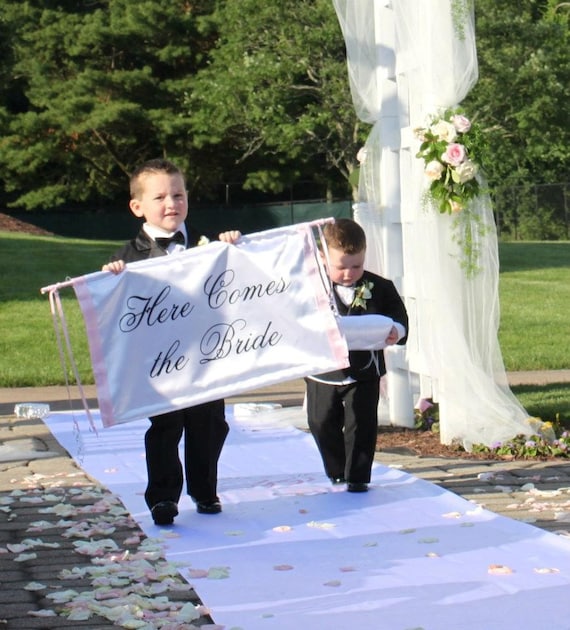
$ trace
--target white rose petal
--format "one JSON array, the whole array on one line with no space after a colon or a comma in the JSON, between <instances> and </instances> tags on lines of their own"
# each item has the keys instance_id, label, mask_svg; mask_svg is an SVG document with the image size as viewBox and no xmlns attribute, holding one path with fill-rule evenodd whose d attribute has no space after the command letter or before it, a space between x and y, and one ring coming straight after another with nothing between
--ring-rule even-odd
<instances>
[{"instance_id":1,"label":"white rose petal","mask_svg":"<svg viewBox=\"0 0 570 630\"><path fill-rule=\"evenodd\" d=\"M42 618L53 617L57 616L57 615L54 610L45 609L41 609L43 610L33 611L29 611L28 610L27 615L34 617Z\"/></svg>"},{"instance_id":2,"label":"white rose petal","mask_svg":"<svg viewBox=\"0 0 570 630\"><path fill-rule=\"evenodd\" d=\"M14 558L14 561L19 562L24 562L30 560L36 559L38 554L34 553L23 553Z\"/></svg>"}]
</instances>

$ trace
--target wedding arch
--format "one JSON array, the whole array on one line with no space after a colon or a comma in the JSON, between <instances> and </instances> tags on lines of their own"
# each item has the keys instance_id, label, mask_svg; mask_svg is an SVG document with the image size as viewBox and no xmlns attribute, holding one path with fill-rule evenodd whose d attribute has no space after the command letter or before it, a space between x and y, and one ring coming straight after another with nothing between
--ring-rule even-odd
<instances>
[{"instance_id":1,"label":"wedding arch","mask_svg":"<svg viewBox=\"0 0 570 630\"><path fill-rule=\"evenodd\" d=\"M509 389L498 339L499 315L498 282L499 275L498 244L490 197L486 192L483 172L476 175L477 193L465 208L450 205L450 212L440 212L429 199L424 162L416 157L422 143L414 129L430 129L430 119L458 106L478 80L473 0L333 0L346 44L349 82L357 117L374 126L360 154L359 198L354 207L355 219L365 227L369 240L366 266L392 279L405 299L411 321L407 347L387 350L387 391L390 423L410 427L416 399L429 399L439 404L441 443L459 442L468 450L476 443L491 445L518 435L537 433L536 425Z\"/></svg>"}]
</instances>

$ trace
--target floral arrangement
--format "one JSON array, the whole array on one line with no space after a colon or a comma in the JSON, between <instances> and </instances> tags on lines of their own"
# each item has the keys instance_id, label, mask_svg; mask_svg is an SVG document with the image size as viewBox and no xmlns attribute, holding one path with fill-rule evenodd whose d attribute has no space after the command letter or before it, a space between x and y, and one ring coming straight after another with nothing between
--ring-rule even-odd
<instances>
[{"instance_id":1,"label":"floral arrangement","mask_svg":"<svg viewBox=\"0 0 570 630\"><path fill-rule=\"evenodd\" d=\"M472 202L483 192L477 176L482 167L486 146L486 140L482 128L467 118L461 109L448 109L443 114L433 117L427 127L416 129L414 133L421 143L416 157L424 160L424 172L430 183L424 200L433 206L442 214L450 214L455 216L455 225L462 233L457 239L462 247L464 256L462 265L471 276L478 271L477 260L478 253L474 229L480 237L485 231L479 217L472 212Z\"/></svg>"},{"instance_id":2,"label":"floral arrangement","mask_svg":"<svg viewBox=\"0 0 570 630\"><path fill-rule=\"evenodd\" d=\"M530 418L530 424L536 429L536 433L529 436L521 434L513 437L512 439L494 443L490 447L480 444L473 445L473 452L505 459L521 459L553 457L570 458L570 433L557 418L555 422L544 422L537 418Z\"/></svg>"},{"instance_id":3,"label":"floral arrangement","mask_svg":"<svg viewBox=\"0 0 570 630\"><path fill-rule=\"evenodd\" d=\"M359 307L366 310L367 306L367 300L372 297L371 291L374 285L374 283L370 281L363 281L355 290L354 297L352 302L350 306L350 309Z\"/></svg>"},{"instance_id":4,"label":"floral arrangement","mask_svg":"<svg viewBox=\"0 0 570 630\"><path fill-rule=\"evenodd\" d=\"M435 433L439 432L439 405L427 399L419 399L414 408L415 413L414 424L415 429L423 431L431 431Z\"/></svg>"},{"instance_id":5,"label":"floral arrangement","mask_svg":"<svg viewBox=\"0 0 570 630\"><path fill-rule=\"evenodd\" d=\"M501 442L496 442L488 446L481 443L472 445L471 453L507 460L520 459L547 458L557 457L570 459L570 431L567 427L569 422L562 423L558 414L555 421L544 421L539 418L528 418L529 425L534 432L530 435L520 434ZM414 428L419 431L428 431L439 433L439 405L428 399L419 399L415 406L415 421ZM463 446L454 443L461 451L465 450Z\"/></svg>"},{"instance_id":6,"label":"floral arrangement","mask_svg":"<svg viewBox=\"0 0 570 630\"><path fill-rule=\"evenodd\" d=\"M423 159L425 164L424 172L430 181L429 196L440 213L456 213L466 208L470 201L480 193L480 185L476 177L480 167L481 156L478 155L481 143L481 133L465 115L453 110L448 110L440 117L435 118L427 128L416 129L415 134L422 141L416 157Z\"/></svg>"}]
</instances>

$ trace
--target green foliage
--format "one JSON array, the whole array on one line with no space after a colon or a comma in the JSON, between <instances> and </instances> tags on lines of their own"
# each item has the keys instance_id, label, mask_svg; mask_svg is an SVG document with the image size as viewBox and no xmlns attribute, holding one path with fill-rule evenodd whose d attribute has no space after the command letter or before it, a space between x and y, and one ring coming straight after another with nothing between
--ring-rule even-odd
<instances>
[{"instance_id":1,"label":"green foliage","mask_svg":"<svg viewBox=\"0 0 570 630\"><path fill-rule=\"evenodd\" d=\"M45 2L26 3L24 13L20 2L4 0L5 20L14 29L12 75L25 78L24 93L28 104L25 111L15 112L4 109L0 116L3 131L0 158L7 192L14 192L13 206L29 208L50 208L73 202L113 199L125 189L127 175L140 160L165 154L176 160L192 175L190 153L185 137L188 133L188 118L182 115L181 103L188 86L188 76L195 72L202 54L202 36L198 31L200 13L195 7L209 3L194 3L192 12L184 0L159 5L151 0L134 3L123 0L72 3L66 8Z\"/></svg>"},{"instance_id":2,"label":"green foliage","mask_svg":"<svg viewBox=\"0 0 570 630\"><path fill-rule=\"evenodd\" d=\"M356 153L365 136L354 112L347 79L344 43L332 3L328 0L288 0L278 3L261 3L256 0L235 2L221 3L214 17L219 35L217 45L211 52L209 64L197 73L188 102L193 124L195 142L202 146L230 146L236 176L245 178L245 186L275 191L282 190L289 182L315 173L323 181L333 182L337 171L348 181L344 193L349 190L348 178L356 164Z\"/></svg>"},{"instance_id":3,"label":"green foliage","mask_svg":"<svg viewBox=\"0 0 570 630\"><path fill-rule=\"evenodd\" d=\"M492 130L489 139L490 149L493 159L485 168L492 188L501 201L505 189L536 183L568 182L570 170L570 129L568 125L570 97L570 65L567 58L570 45L569 27L570 10L554 0L522 0L516 3L497 2L493 0L477 0L475 5L479 76L478 82L464 103L469 112L476 113L482 125ZM517 221L528 227L524 235L532 234L535 239L541 236L530 229L528 220L538 212L534 204L523 204L528 197L522 189L516 203L505 203L502 211L505 216L505 229L512 230Z\"/></svg>"},{"instance_id":4,"label":"green foliage","mask_svg":"<svg viewBox=\"0 0 570 630\"><path fill-rule=\"evenodd\" d=\"M527 459L555 457L570 458L570 432L558 420L554 423L544 422L544 429L552 433L548 437L542 434L524 435L518 435L510 439L487 446L482 444L473 445L472 452L484 454L501 459Z\"/></svg>"},{"instance_id":5,"label":"green foliage","mask_svg":"<svg viewBox=\"0 0 570 630\"><path fill-rule=\"evenodd\" d=\"M415 409L414 428L421 431L431 431L435 433L439 433L439 406L431 400L422 400L422 409Z\"/></svg>"},{"instance_id":6,"label":"green foliage","mask_svg":"<svg viewBox=\"0 0 570 630\"><path fill-rule=\"evenodd\" d=\"M554 384L545 386L523 386L513 387L512 390L526 410L541 430L532 436L517 435L510 439L487 446L483 444L474 444L471 451L476 454L484 454L497 459L529 459L553 457L570 458L570 384ZM424 400L421 409L415 409L415 430L439 432L439 408L437 404ZM463 446L455 445L462 450Z\"/></svg>"},{"instance_id":7,"label":"green foliage","mask_svg":"<svg viewBox=\"0 0 570 630\"><path fill-rule=\"evenodd\" d=\"M0 330L5 331L0 337L0 385L4 387L16 387L61 384L65 381L61 364L47 296L40 293L40 288L75 277L99 270L118 246L116 242L29 236L20 234L0 233L0 268L3 280L0 286ZM72 289L63 289L61 295L74 354L82 381L86 383L93 383L93 378L83 321ZM75 377L70 370L66 376L72 383Z\"/></svg>"},{"instance_id":8,"label":"green foliage","mask_svg":"<svg viewBox=\"0 0 570 630\"><path fill-rule=\"evenodd\" d=\"M355 118L349 87L343 38L331 0L285 0L281 2L195 0L166 2L121 0L0 0L0 201L22 209L50 209L79 202L95 207L117 204L125 192L127 175L139 161L161 155L179 162L186 172L192 200L210 198L221 183L245 182L248 188L277 192L302 179L320 183L337 196L346 196L355 184L356 156L369 127ZM490 129L491 162L484 166L492 189L501 203L502 229L512 237L566 238L552 205L531 203L522 185L568 181L570 154L568 105L570 101L569 7L554 0L522 0L516 3L476 0L475 7L480 80L463 104L475 121ZM452 0L453 20L459 31L474 0ZM520 191L513 203L503 191Z\"/></svg>"}]
</instances>

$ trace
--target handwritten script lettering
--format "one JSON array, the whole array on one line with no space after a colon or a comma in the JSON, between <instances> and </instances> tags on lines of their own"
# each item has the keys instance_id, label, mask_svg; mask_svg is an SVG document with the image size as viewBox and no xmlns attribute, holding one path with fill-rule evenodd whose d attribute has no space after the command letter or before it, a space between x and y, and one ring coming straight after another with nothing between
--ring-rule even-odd
<instances>
[{"instance_id":1,"label":"handwritten script lettering","mask_svg":"<svg viewBox=\"0 0 570 630\"><path fill-rule=\"evenodd\" d=\"M158 354L153 363L150 373L150 377L154 378L159 376L163 373L169 374L174 371L182 371L189 361L182 354L176 358L174 357L180 346L180 341L176 340L163 355L162 351Z\"/></svg>"},{"instance_id":2,"label":"handwritten script lettering","mask_svg":"<svg viewBox=\"0 0 570 630\"><path fill-rule=\"evenodd\" d=\"M282 277L277 281L271 280L265 284L259 283L238 288L230 289L235 279L235 271L228 269L218 275L217 277L211 276L207 279L204 285L204 290L208 298L208 303L211 309L216 309L222 307L225 303L233 304L271 296L277 294L284 293L289 288L290 284Z\"/></svg>"},{"instance_id":3,"label":"handwritten script lettering","mask_svg":"<svg viewBox=\"0 0 570 630\"><path fill-rule=\"evenodd\" d=\"M240 317L230 322L218 322L209 327L200 340L201 364L276 346L284 336L273 327L273 322L269 321L264 328L249 329L247 321ZM119 317L119 329L124 333L129 333L139 328L150 327L172 323L190 316L195 307L191 302L174 303L171 298L171 285L165 285L158 291L148 295L132 295L127 298L125 311ZM215 310L225 306L236 306L244 302L262 299L286 292L290 285L284 278L238 287L234 270L227 269L216 276L212 275L204 282L204 289L208 308ZM160 349L153 359L149 374L150 378L157 378L181 371L188 365L190 359L185 356L181 340L177 338L166 350Z\"/></svg>"},{"instance_id":4,"label":"handwritten script lettering","mask_svg":"<svg viewBox=\"0 0 570 630\"><path fill-rule=\"evenodd\" d=\"M242 336L238 334L246 328L247 322L242 319L237 319L230 323L220 323L213 326L205 333L200 345L200 349L205 358L200 359L200 364L225 358L232 354L238 355L247 352L264 348L268 346L274 346L281 340L282 336L278 331L270 331L273 323L269 321L263 333L257 334L250 332Z\"/></svg>"},{"instance_id":5,"label":"handwritten script lettering","mask_svg":"<svg viewBox=\"0 0 570 630\"><path fill-rule=\"evenodd\" d=\"M122 332L130 332L136 329L142 324L151 327L157 324L162 324L168 321L174 321L180 318L188 317L194 308L191 303L186 302L181 305L173 304L169 306L161 306L170 293L171 287L167 285L155 296L130 296L127 300L127 305L128 311L119 318L119 327Z\"/></svg>"}]
</instances>

